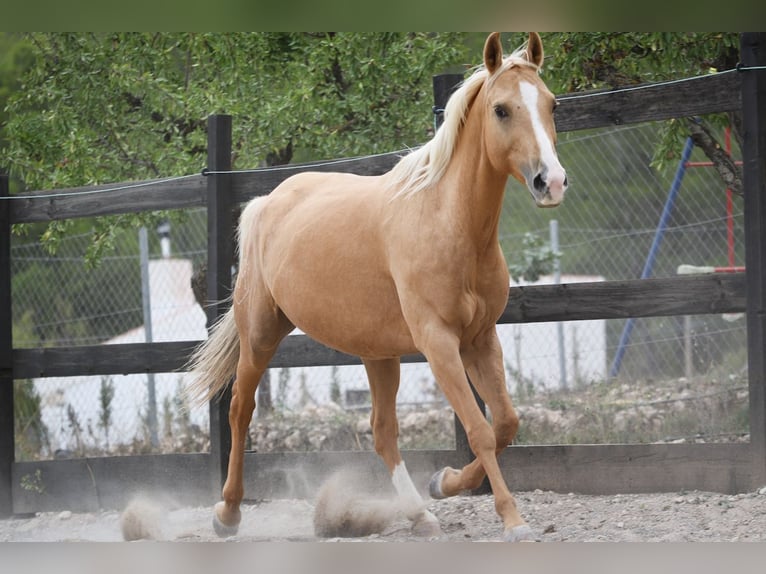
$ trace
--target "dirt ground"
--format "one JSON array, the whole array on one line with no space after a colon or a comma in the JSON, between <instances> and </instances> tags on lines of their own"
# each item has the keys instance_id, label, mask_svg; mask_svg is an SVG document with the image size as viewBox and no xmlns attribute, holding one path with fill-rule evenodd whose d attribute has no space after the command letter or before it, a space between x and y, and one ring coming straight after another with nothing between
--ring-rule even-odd
<instances>
[{"instance_id":1,"label":"dirt ground","mask_svg":"<svg viewBox=\"0 0 766 574\"><path fill-rule=\"evenodd\" d=\"M544 542L569 541L577 542L606 541L613 542L766 541L766 486L754 492L736 495L699 492L603 496L589 496L538 491L516 493L517 503L523 515ZM66 511L0 520L0 542L34 541L39 542L122 541L121 513L116 511L83 514ZM313 503L303 500L274 500L243 506L239 534L228 541L254 542L265 541L290 541L319 542L313 532ZM429 508L439 519L443 532L441 541L493 541L501 539L501 526L490 496L459 496L429 503ZM142 519L154 539L199 542L219 541L211 526L212 509L208 507L171 508L156 501L138 501L143 509ZM408 521L396 520L382 532L357 540L402 542L416 540L410 534Z\"/></svg>"}]
</instances>

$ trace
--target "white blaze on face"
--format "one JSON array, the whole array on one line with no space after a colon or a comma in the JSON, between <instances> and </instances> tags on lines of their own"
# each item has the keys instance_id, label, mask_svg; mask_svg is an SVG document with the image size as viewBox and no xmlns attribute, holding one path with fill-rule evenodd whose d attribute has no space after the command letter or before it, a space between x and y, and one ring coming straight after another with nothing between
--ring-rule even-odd
<instances>
[{"instance_id":1,"label":"white blaze on face","mask_svg":"<svg viewBox=\"0 0 766 574\"><path fill-rule=\"evenodd\" d=\"M540 156L541 171L546 175L545 180L551 196L552 203L559 203L564 197L566 174L558 159L553 143L543 125L538 108L538 88L529 82L521 81L519 85L523 102L529 114Z\"/></svg>"}]
</instances>

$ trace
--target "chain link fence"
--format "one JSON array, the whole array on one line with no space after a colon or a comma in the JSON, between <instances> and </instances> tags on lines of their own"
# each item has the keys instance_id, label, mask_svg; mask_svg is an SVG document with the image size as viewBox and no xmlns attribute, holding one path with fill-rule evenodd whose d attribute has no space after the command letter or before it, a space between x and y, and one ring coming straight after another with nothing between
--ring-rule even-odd
<instances>
[{"instance_id":1,"label":"chain link fence","mask_svg":"<svg viewBox=\"0 0 766 574\"><path fill-rule=\"evenodd\" d=\"M650 166L660 129L653 124L560 134L559 153L571 184L565 204L555 210L537 210L521 184L509 182L499 236L509 264L519 260L524 240L529 234L550 242L553 219L557 222L561 282L639 279L655 246L649 277L674 277L679 265L716 266L744 265L742 201L736 196L728 213L725 189L712 167L682 168L683 181L674 203L668 201L674 169L661 172ZM28 242L16 239L12 246L14 347L94 345L147 340L144 296L150 295L152 341L195 340L205 337L205 317L191 290L192 274L207 254L205 210L192 210L171 215L171 251L163 256L159 234L149 229L148 288L143 288L138 234L125 233L96 269L87 268L82 257L90 236L74 234L61 242L55 256ZM701 379L729 382L746 377L746 331L743 317L706 315L635 320L627 338L625 320L499 326L510 390L522 411L549 406L551 393L574 392L599 385L636 387L651 382ZM129 452L204 451L207 447L207 409L184 405L182 372L153 375L53 378L17 382L26 399L40 402L43 427L21 428L17 457L26 458ZM362 366L270 369L264 389L274 410L268 425L260 412L254 421L251 439L277 433L274 421L310 411L351 425L352 448L370 448L369 425L364 426L370 399ZM450 412L427 365L402 365L402 381L398 398L404 417L411 413ZM320 439L299 442L294 427L286 435L302 448L326 448L337 443ZM663 228L657 228L664 209L669 213ZM702 153L694 149L691 160L704 161ZM541 284L555 281L552 274L540 277Z\"/></svg>"}]
</instances>

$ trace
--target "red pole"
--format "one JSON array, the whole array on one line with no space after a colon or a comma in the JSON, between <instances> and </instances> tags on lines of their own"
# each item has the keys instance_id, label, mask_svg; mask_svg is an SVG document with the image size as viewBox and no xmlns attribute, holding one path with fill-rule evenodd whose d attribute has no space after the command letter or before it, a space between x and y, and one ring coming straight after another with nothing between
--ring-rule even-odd
<instances>
[{"instance_id":1,"label":"red pole","mask_svg":"<svg viewBox=\"0 0 766 574\"><path fill-rule=\"evenodd\" d=\"M726 188L726 194L727 248L728 268L735 268L734 226L733 211L733 194L731 188ZM685 167L711 167L714 165L712 161L689 161L685 163ZM731 156L731 127L725 128L725 149L728 155ZM735 165L742 166L742 161L736 161Z\"/></svg>"}]
</instances>

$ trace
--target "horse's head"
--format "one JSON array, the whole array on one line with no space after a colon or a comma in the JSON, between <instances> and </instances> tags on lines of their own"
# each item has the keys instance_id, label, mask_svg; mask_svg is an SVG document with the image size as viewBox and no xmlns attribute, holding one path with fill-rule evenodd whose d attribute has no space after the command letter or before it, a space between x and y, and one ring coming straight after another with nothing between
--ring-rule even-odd
<instances>
[{"instance_id":1,"label":"horse's head","mask_svg":"<svg viewBox=\"0 0 766 574\"><path fill-rule=\"evenodd\" d=\"M538 72L543 62L543 45L538 33L531 33L526 48L515 53L504 61L499 33L493 33L487 38L484 49L484 63L488 74L485 91L485 145L491 162L495 168L511 175L527 186L539 207L554 207L561 203L568 185L566 173L558 159L556 151L556 134L553 115L556 104L555 98L539 77Z\"/></svg>"}]
</instances>

